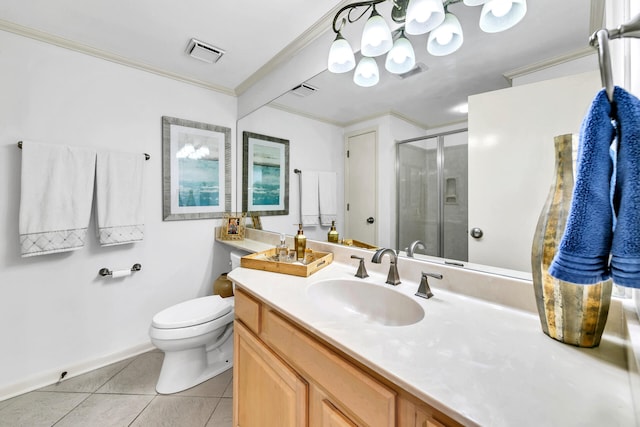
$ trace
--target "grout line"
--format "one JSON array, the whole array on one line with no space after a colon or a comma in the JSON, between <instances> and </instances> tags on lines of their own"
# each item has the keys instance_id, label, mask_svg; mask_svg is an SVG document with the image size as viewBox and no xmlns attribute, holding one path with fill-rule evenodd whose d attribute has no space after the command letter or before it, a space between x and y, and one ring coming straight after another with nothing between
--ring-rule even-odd
<instances>
[{"instance_id":1,"label":"grout line","mask_svg":"<svg viewBox=\"0 0 640 427\"><path fill-rule=\"evenodd\" d=\"M74 411L88 399L94 394L92 393L88 393L86 397L75 406L71 409L59 419L52 424L52 427L59 423L60 422L70 414Z\"/></svg>"}]
</instances>

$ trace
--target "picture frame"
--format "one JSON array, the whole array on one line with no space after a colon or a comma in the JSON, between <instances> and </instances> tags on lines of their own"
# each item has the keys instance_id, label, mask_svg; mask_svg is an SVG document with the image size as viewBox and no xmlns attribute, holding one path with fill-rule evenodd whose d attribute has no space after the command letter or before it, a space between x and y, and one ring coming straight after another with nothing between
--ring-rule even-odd
<instances>
[{"instance_id":1,"label":"picture frame","mask_svg":"<svg viewBox=\"0 0 640 427\"><path fill-rule=\"evenodd\" d=\"M224 215L222 225L220 228L219 237L222 240L244 240L245 230L245 223L246 213L240 213L226 212Z\"/></svg>"},{"instance_id":2,"label":"picture frame","mask_svg":"<svg viewBox=\"0 0 640 427\"><path fill-rule=\"evenodd\" d=\"M231 207L231 128L171 117L162 116L163 180L163 221L221 218Z\"/></svg>"},{"instance_id":3,"label":"picture frame","mask_svg":"<svg viewBox=\"0 0 640 427\"><path fill-rule=\"evenodd\" d=\"M242 210L251 216L288 215L289 211L289 140L243 131Z\"/></svg>"}]
</instances>

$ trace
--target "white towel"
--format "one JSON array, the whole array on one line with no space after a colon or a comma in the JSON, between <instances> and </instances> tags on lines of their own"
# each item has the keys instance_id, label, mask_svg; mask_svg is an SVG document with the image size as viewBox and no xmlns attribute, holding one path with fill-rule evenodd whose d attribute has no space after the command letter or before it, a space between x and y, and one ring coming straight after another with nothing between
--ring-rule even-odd
<instances>
[{"instance_id":1,"label":"white towel","mask_svg":"<svg viewBox=\"0 0 640 427\"><path fill-rule=\"evenodd\" d=\"M127 153L108 151L102 151L97 153L96 178L96 220L98 231L98 239L101 246L110 246L131 243L143 240L144 234L143 195L143 177L144 155L139 153Z\"/></svg>"},{"instance_id":2,"label":"white towel","mask_svg":"<svg viewBox=\"0 0 640 427\"><path fill-rule=\"evenodd\" d=\"M39 143L23 141L22 149L21 193L19 219L19 230L21 245L21 255L25 257L76 250L83 247L90 218L94 184L96 152L91 149Z\"/></svg>"},{"instance_id":3,"label":"white towel","mask_svg":"<svg viewBox=\"0 0 640 427\"><path fill-rule=\"evenodd\" d=\"M302 216L301 220L303 225L319 225L319 210L318 187L318 173L311 171L305 171L301 176L301 214Z\"/></svg>"},{"instance_id":4,"label":"white towel","mask_svg":"<svg viewBox=\"0 0 640 427\"><path fill-rule=\"evenodd\" d=\"M337 219L337 200L336 196L337 192L337 180L335 172L318 172L319 194L319 200L320 222L321 225L326 226L331 225L331 223Z\"/></svg>"}]
</instances>

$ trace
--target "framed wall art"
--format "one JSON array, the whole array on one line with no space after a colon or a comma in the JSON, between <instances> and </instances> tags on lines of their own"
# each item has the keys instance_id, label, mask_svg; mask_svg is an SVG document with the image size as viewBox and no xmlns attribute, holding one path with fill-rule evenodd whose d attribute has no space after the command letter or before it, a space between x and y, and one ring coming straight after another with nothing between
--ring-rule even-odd
<instances>
[{"instance_id":1,"label":"framed wall art","mask_svg":"<svg viewBox=\"0 0 640 427\"><path fill-rule=\"evenodd\" d=\"M231 210L231 128L164 116L162 122L163 170L163 217L164 221L213 218L222 218L225 212Z\"/></svg>"},{"instance_id":2,"label":"framed wall art","mask_svg":"<svg viewBox=\"0 0 640 427\"><path fill-rule=\"evenodd\" d=\"M243 136L243 167L242 210L251 216L288 215L289 209L289 141L282 139L244 131Z\"/></svg>"}]
</instances>

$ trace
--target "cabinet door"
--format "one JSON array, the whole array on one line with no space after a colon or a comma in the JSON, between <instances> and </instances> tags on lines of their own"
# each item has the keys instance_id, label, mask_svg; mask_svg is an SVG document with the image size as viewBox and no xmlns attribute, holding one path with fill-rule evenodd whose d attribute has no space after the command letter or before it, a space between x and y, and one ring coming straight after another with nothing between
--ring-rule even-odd
<instances>
[{"instance_id":1,"label":"cabinet door","mask_svg":"<svg viewBox=\"0 0 640 427\"><path fill-rule=\"evenodd\" d=\"M233 417L235 427L281 427L286 426L305 427L307 420L307 407L308 391L306 382L301 378L250 333L248 329L236 321L234 325L234 397L233 402L234 406Z\"/></svg>"},{"instance_id":2,"label":"cabinet door","mask_svg":"<svg viewBox=\"0 0 640 427\"><path fill-rule=\"evenodd\" d=\"M417 409L416 414L416 427L445 427L443 424L433 419L430 414Z\"/></svg>"},{"instance_id":3,"label":"cabinet door","mask_svg":"<svg viewBox=\"0 0 640 427\"><path fill-rule=\"evenodd\" d=\"M309 416L309 427L358 427L358 424L352 420L334 404L329 396L315 385L311 382L310 387Z\"/></svg>"},{"instance_id":4,"label":"cabinet door","mask_svg":"<svg viewBox=\"0 0 640 427\"><path fill-rule=\"evenodd\" d=\"M316 384L331 397L331 402L339 402L335 406L345 413L360 426L377 427L394 427L396 423L396 393L362 371L282 317L270 310L265 310L263 314L262 333L261 337L273 350L284 358L311 383Z\"/></svg>"}]
</instances>

